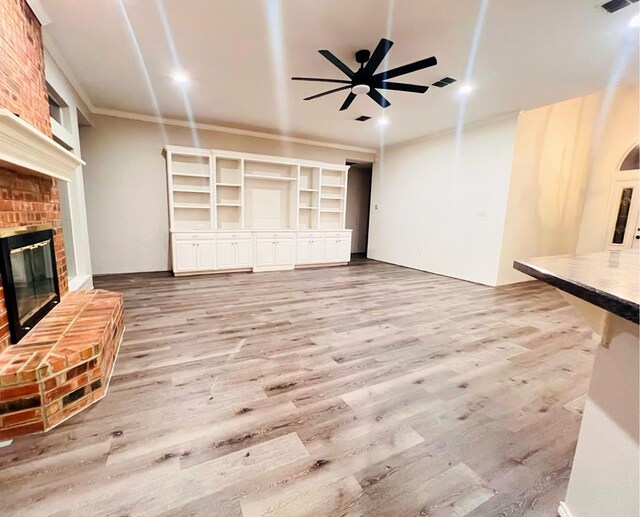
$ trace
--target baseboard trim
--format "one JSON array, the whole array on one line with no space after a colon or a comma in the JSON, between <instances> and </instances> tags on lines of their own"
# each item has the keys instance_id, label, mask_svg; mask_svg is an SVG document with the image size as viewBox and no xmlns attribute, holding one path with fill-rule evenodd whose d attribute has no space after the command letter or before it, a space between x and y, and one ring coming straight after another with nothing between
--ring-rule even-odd
<instances>
[{"instance_id":1,"label":"baseboard trim","mask_svg":"<svg viewBox=\"0 0 640 517\"><path fill-rule=\"evenodd\" d=\"M559 516L560 517L574 517L574 516L567 506L566 502L562 501L559 506L557 512Z\"/></svg>"}]
</instances>

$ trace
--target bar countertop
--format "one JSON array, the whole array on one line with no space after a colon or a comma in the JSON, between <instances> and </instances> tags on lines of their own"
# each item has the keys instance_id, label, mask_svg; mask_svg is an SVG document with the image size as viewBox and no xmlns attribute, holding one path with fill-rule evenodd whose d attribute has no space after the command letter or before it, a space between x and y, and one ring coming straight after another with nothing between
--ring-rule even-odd
<instances>
[{"instance_id":1,"label":"bar countertop","mask_svg":"<svg viewBox=\"0 0 640 517\"><path fill-rule=\"evenodd\" d=\"M528 275L545 282L559 289L635 323L639 323L640 283L640 256L638 250L620 250L599 252L580 255L567 255L543 257L514 262L514 268Z\"/></svg>"}]
</instances>

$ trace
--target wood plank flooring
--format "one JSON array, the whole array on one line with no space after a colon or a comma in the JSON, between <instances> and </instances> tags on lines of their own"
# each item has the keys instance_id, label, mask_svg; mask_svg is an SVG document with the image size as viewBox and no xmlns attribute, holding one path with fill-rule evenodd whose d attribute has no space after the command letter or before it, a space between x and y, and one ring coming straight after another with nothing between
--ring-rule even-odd
<instances>
[{"instance_id":1,"label":"wood plank flooring","mask_svg":"<svg viewBox=\"0 0 640 517\"><path fill-rule=\"evenodd\" d=\"M96 279L95 286L124 292L127 329L107 398L46 435L18 438L10 448L0 449L0 515L67 515L370 516L552 516L565 494L595 347L586 325L554 290L538 281L496 289L382 263L361 260L340 268L177 278L164 274L117 275Z\"/></svg>"}]
</instances>

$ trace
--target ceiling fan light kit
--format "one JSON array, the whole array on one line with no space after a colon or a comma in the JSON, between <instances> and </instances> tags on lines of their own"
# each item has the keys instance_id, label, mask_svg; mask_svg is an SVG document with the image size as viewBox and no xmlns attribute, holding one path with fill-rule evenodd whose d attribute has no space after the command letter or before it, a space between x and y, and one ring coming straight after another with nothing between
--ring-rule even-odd
<instances>
[{"instance_id":1,"label":"ceiling fan light kit","mask_svg":"<svg viewBox=\"0 0 640 517\"><path fill-rule=\"evenodd\" d=\"M341 91L350 90L345 100L341 106L340 111L348 109L357 95L367 95L383 108L387 108L391 103L377 90L393 90L414 93L424 93L428 90L429 86L416 85L389 81L391 79L436 65L438 61L434 56L382 72L376 73L376 71L393 45L392 41L382 38L372 53L367 50L360 50L355 53L356 62L360 63L360 68L355 72L347 66L328 50L319 50L319 53L329 61L345 75L347 79L312 78L304 77L291 77L295 81L301 81L324 82L344 85L305 98L304 100L310 100Z\"/></svg>"}]
</instances>

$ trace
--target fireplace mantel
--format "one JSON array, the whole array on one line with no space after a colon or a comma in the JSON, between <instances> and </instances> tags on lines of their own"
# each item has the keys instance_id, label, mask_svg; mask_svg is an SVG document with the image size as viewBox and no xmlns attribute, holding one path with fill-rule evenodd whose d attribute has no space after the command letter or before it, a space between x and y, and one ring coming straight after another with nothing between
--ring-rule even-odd
<instances>
[{"instance_id":1,"label":"fireplace mantel","mask_svg":"<svg viewBox=\"0 0 640 517\"><path fill-rule=\"evenodd\" d=\"M0 165L13 169L31 172L35 172L66 181L71 181L77 167L85 164L82 160L5 108L0 108Z\"/></svg>"}]
</instances>

